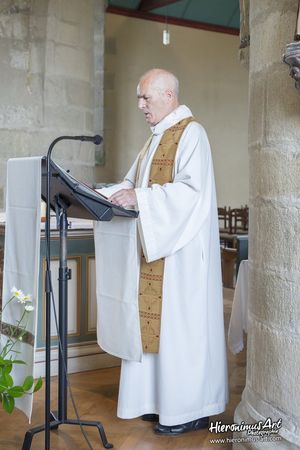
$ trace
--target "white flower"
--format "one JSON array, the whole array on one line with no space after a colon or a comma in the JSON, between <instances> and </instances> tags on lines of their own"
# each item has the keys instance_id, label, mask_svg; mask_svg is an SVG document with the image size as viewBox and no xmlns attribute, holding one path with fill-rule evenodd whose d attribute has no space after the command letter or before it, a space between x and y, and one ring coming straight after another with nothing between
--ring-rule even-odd
<instances>
[{"instance_id":1,"label":"white flower","mask_svg":"<svg viewBox=\"0 0 300 450\"><path fill-rule=\"evenodd\" d=\"M32 302L32 295L30 294L28 294L24 296L24 302Z\"/></svg>"},{"instance_id":2,"label":"white flower","mask_svg":"<svg viewBox=\"0 0 300 450\"><path fill-rule=\"evenodd\" d=\"M31 305L25 305L25 310L28 312L30 312L34 310L34 307Z\"/></svg>"},{"instance_id":3,"label":"white flower","mask_svg":"<svg viewBox=\"0 0 300 450\"><path fill-rule=\"evenodd\" d=\"M17 298L18 302L23 303L25 303L25 297L23 292L15 287L13 287L11 291L11 292L14 296L15 297Z\"/></svg>"}]
</instances>

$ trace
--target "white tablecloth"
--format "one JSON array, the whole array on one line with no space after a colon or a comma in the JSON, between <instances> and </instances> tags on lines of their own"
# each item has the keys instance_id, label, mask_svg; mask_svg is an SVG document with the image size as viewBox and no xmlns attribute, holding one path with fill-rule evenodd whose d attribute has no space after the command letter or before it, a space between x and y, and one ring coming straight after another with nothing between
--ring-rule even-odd
<instances>
[{"instance_id":1,"label":"white tablecloth","mask_svg":"<svg viewBox=\"0 0 300 450\"><path fill-rule=\"evenodd\" d=\"M228 346L231 352L235 354L243 350L244 346L243 337L243 332L247 333L248 315L248 260L243 260L240 265L235 289L231 315L230 320L228 332Z\"/></svg>"},{"instance_id":2,"label":"white tablecloth","mask_svg":"<svg viewBox=\"0 0 300 450\"><path fill-rule=\"evenodd\" d=\"M36 310L28 318L27 329L35 338L38 313L39 279L40 253L41 196L41 157L31 157L27 158L17 158L8 160L7 167L6 222L2 297L4 306L11 296L11 289L15 287L32 296L32 304ZM17 359L26 361L26 365L14 365L12 373L16 385L22 385L25 377L34 374L35 343L31 345L25 342L19 341L13 349L18 352ZM15 325L22 315L24 308L21 304L15 301L8 304L3 313L2 319L4 323ZM33 395L26 395L16 399L16 407L20 409L31 419L33 399ZM7 338L3 333L0 342L5 345ZM5 218L2 213L1 219ZM15 357L15 354L10 356Z\"/></svg>"}]
</instances>

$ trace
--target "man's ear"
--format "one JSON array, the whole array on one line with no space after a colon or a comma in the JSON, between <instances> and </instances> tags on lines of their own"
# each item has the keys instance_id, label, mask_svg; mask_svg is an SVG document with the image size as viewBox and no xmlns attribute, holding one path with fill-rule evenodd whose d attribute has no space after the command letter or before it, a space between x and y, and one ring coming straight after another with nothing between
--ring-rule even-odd
<instances>
[{"instance_id":1,"label":"man's ear","mask_svg":"<svg viewBox=\"0 0 300 450\"><path fill-rule=\"evenodd\" d=\"M171 89L167 89L165 92L166 95L169 101L172 101L174 98L174 93Z\"/></svg>"}]
</instances>

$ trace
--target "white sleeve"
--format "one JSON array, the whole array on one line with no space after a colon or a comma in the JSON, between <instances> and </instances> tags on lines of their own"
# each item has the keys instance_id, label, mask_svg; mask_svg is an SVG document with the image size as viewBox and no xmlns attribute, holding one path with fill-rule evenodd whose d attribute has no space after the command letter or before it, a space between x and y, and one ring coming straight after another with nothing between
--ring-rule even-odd
<instances>
[{"instance_id":1,"label":"white sleeve","mask_svg":"<svg viewBox=\"0 0 300 450\"><path fill-rule=\"evenodd\" d=\"M123 181L120 183L115 184L111 186L102 188L100 189L96 189L96 191L100 192L103 196L109 197L115 193L116 192L122 189L131 189L135 187L135 177L137 169L139 158L139 154L136 158L136 159L126 175Z\"/></svg>"}]
</instances>

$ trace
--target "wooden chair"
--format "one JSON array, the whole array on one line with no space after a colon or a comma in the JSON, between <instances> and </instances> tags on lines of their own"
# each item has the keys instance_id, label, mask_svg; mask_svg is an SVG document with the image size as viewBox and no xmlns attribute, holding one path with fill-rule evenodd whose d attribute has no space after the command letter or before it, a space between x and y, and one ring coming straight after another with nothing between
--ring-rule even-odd
<instances>
[{"instance_id":1,"label":"wooden chair","mask_svg":"<svg viewBox=\"0 0 300 450\"><path fill-rule=\"evenodd\" d=\"M230 233L233 234L247 234L248 232L248 209L247 204L245 207L230 209Z\"/></svg>"},{"instance_id":2,"label":"wooden chair","mask_svg":"<svg viewBox=\"0 0 300 450\"><path fill-rule=\"evenodd\" d=\"M219 227L219 231L222 232L229 232L229 216L228 211L226 206L224 207L218 207L218 211Z\"/></svg>"},{"instance_id":3,"label":"wooden chair","mask_svg":"<svg viewBox=\"0 0 300 450\"><path fill-rule=\"evenodd\" d=\"M235 284L236 262L237 253L237 249L235 248L228 248L224 247L226 248L222 248L221 253L222 273L222 277L223 287L232 288L234 288Z\"/></svg>"}]
</instances>

